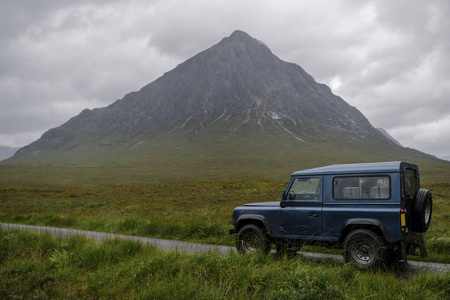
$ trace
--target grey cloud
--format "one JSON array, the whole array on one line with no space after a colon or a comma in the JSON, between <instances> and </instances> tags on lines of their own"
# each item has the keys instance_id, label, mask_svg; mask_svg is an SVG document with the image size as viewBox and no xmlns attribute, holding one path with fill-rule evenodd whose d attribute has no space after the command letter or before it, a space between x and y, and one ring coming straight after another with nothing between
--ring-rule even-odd
<instances>
[{"instance_id":1,"label":"grey cloud","mask_svg":"<svg viewBox=\"0 0 450 300\"><path fill-rule=\"evenodd\" d=\"M300 65L318 81L331 85L335 93L364 113L375 126L382 127L407 146L419 148L425 145L434 145L436 139L448 139L450 108L447 101L450 90L450 2L445 0L416 1L361 1L357 0L289 1L217 1L195 0L186 2L181 0L159 1L48 1L0 1L0 144L22 146L27 136L39 137L38 133L59 125L85 108L106 106L130 91L139 89L190 57L214 44L237 29L243 30L263 42L281 59ZM427 150L432 153L445 152L450 146L436 146Z\"/></svg>"},{"instance_id":2,"label":"grey cloud","mask_svg":"<svg viewBox=\"0 0 450 300\"><path fill-rule=\"evenodd\" d=\"M28 130L40 129L41 133L64 122L85 108L92 108L107 105L132 90L140 87L160 76L163 69L170 68L175 65L172 60L161 57L146 48L145 39L131 35L124 39L124 32L116 30L121 14L113 15L121 9L115 7L98 11L95 7L85 6L71 7L66 6L48 7L42 6L35 14L27 10L19 12L25 16L29 16L28 25L24 24L17 34L0 40L3 44L0 48L0 91L0 103L3 108L0 112L0 120L4 123L0 128L0 132L6 141L6 134L18 134Z\"/></svg>"}]
</instances>

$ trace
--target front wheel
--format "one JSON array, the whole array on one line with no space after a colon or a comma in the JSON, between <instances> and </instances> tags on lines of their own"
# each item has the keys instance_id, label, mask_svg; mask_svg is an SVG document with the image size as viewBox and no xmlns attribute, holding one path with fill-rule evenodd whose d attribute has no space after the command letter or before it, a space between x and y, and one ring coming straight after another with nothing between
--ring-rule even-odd
<instances>
[{"instance_id":1,"label":"front wheel","mask_svg":"<svg viewBox=\"0 0 450 300\"><path fill-rule=\"evenodd\" d=\"M256 253L261 252L266 254L269 253L271 244L267 238L264 232L261 228L253 224L249 224L244 226L238 231L236 239L236 247L238 251L243 254L250 253Z\"/></svg>"},{"instance_id":2,"label":"front wheel","mask_svg":"<svg viewBox=\"0 0 450 300\"><path fill-rule=\"evenodd\" d=\"M382 238L377 234L369 230L364 229L361 229L350 232L347 236L344 241L343 253L344 259L346 263L351 263L360 269L369 269L379 267L384 262L386 253L386 246L385 246Z\"/></svg>"}]
</instances>

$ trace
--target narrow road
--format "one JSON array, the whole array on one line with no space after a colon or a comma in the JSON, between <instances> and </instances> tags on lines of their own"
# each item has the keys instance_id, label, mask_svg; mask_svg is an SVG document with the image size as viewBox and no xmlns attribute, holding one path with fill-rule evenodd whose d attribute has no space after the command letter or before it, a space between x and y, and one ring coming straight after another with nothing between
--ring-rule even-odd
<instances>
[{"instance_id":1,"label":"narrow road","mask_svg":"<svg viewBox=\"0 0 450 300\"><path fill-rule=\"evenodd\" d=\"M41 226L25 225L4 223L0 223L0 225L4 230L15 229L30 231L34 231L40 233L49 233L55 236L64 237L76 236L78 235L87 237L99 241L106 239L117 238L128 240L138 241L143 244L152 245L167 251L174 250L189 254L196 253L202 253L212 251L217 251L223 254L226 254L231 251L236 251L235 247L227 246L215 245L178 241L143 237L119 234L72 229ZM407 267L412 273L424 269L444 274L450 270L450 264L425 262L409 261ZM343 261L343 257L340 255L325 254L317 253L299 252L300 255L306 258L319 261L330 260Z\"/></svg>"}]
</instances>

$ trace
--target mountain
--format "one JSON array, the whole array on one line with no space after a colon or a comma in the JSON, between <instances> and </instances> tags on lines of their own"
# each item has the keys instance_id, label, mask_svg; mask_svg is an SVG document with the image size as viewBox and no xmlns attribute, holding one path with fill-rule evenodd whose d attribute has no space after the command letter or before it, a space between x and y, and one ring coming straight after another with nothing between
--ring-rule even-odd
<instances>
[{"instance_id":1,"label":"mountain","mask_svg":"<svg viewBox=\"0 0 450 300\"><path fill-rule=\"evenodd\" d=\"M18 148L7 147L5 146L0 146L0 161L8 158L13 156L14 154L18 149Z\"/></svg>"},{"instance_id":2,"label":"mountain","mask_svg":"<svg viewBox=\"0 0 450 300\"><path fill-rule=\"evenodd\" d=\"M387 138L396 144L400 146L401 146L400 142L399 142L388 133L385 129L381 128L377 128L377 130L378 130Z\"/></svg>"},{"instance_id":3,"label":"mountain","mask_svg":"<svg viewBox=\"0 0 450 300\"><path fill-rule=\"evenodd\" d=\"M357 161L392 160L401 159L435 161L434 157L400 146L372 126L362 113L331 92L330 88L317 82L298 65L283 61L273 54L266 45L241 31L236 31L217 44L187 60L137 92L131 92L107 107L84 111L61 126L48 131L38 140L19 150L8 162L47 162L88 166L130 168L143 174L149 173L178 178L217 178L238 176L250 177L254 174L281 174L303 168L329 163Z\"/></svg>"}]
</instances>

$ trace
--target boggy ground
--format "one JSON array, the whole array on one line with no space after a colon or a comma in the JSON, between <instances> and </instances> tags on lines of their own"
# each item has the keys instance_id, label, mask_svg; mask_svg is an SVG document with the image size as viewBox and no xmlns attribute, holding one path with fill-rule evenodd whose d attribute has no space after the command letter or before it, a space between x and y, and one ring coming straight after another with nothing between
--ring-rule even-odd
<instances>
[{"instance_id":1,"label":"boggy ground","mask_svg":"<svg viewBox=\"0 0 450 300\"><path fill-rule=\"evenodd\" d=\"M232 227L231 213L234 207L249 202L278 201L287 183L287 180L231 180L229 181L199 181L143 184L89 185L18 186L0 186L0 221L4 222L51 226L128 234L151 237L223 245L234 245L234 236L228 234L228 229ZM422 183L422 187L430 189L433 195L433 208L432 225L424 236L427 245L428 255L427 261L450 263L450 236L447 229L450 225L450 183ZM320 247L308 247L306 251L318 252L341 253L339 249L331 250Z\"/></svg>"}]
</instances>

